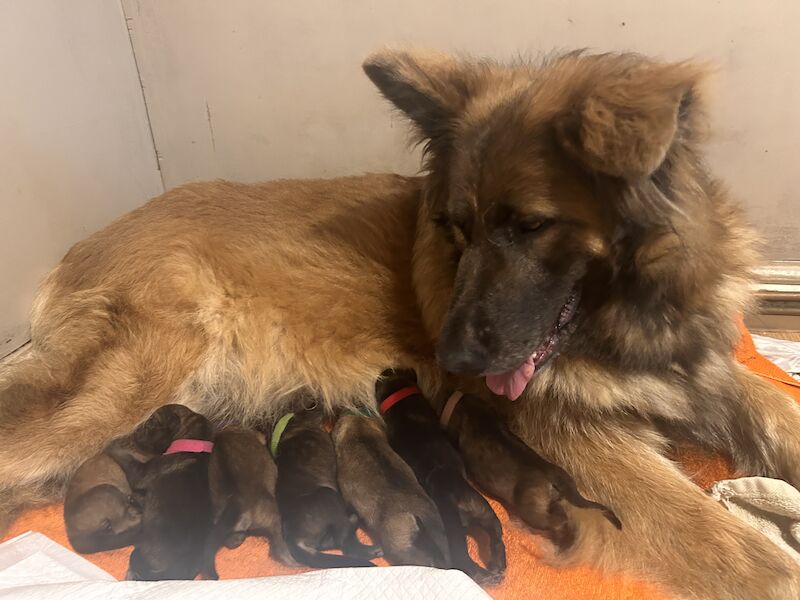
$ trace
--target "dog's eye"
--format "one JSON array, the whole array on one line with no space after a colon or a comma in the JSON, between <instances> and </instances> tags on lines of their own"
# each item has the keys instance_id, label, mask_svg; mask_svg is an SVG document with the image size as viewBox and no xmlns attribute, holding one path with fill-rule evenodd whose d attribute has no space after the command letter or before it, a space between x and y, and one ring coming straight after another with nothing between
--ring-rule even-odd
<instances>
[{"instance_id":1,"label":"dog's eye","mask_svg":"<svg viewBox=\"0 0 800 600\"><path fill-rule=\"evenodd\" d=\"M464 248L467 244L467 237L464 232L462 228L456 225L451 225L451 233L454 243L460 248Z\"/></svg>"},{"instance_id":2,"label":"dog's eye","mask_svg":"<svg viewBox=\"0 0 800 600\"><path fill-rule=\"evenodd\" d=\"M466 244L466 236L461 227L452 220L448 214L444 213L438 213L432 217L432 221L444 236L450 244L457 248L463 248Z\"/></svg>"},{"instance_id":3,"label":"dog's eye","mask_svg":"<svg viewBox=\"0 0 800 600\"><path fill-rule=\"evenodd\" d=\"M520 228L523 233L539 233L553 223L553 219L541 218L539 219L534 219L524 220L520 222Z\"/></svg>"},{"instance_id":4,"label":"dog's eye","mask_svg":"<svg viewBox=\"0 0 800 600\"><path fill-rule=\"evenodd\" d=\"M432 222L438 227L445 229L449 229L451 225L449 217L446 213L436 213L432 218Z\"/></svg>"}]
</instances>

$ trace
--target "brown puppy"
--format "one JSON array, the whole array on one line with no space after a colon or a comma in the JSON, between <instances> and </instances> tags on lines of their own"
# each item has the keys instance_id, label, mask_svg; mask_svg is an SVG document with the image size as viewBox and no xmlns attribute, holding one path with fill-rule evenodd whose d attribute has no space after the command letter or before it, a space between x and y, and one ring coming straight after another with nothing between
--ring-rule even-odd
<instances>
[{"instance_id":1,"label":"brown puppy","mask_svg":"<svg viewBox=\"0 0 800 600\"><path fill-rule=\"evenodd\" d=\"M601 504L586 499L579 493L572 477L563 469L545 460L512 433L505 423L487 404L476 397L457 392L450 396L443 409L441 422L460 451L470 477L483 490L511 507L524 522L547 537L562 551L573 545L576 536L575 525L569 520L564 507L564 501L577 507L599 510L618 529L622 528L621 522L611 510Z\"/></svg>"},{"instance_id":2,"label":"brown puppy","mask_svg":"<svg viewBox=\"0 0 800 600\"><path fill-rule=\"evenodd\" d=\"M264 443L263 434L236 427L229 427L218 433L214 441L214 449L210 459L209 474L215 525L207 543L208 563L211 568L209 575L215 578L214 558L218 549L223 545L229 548L238 547L248 535L264 536L269 540L271 557L288 565L294 563L283 538L279 513L275 495L277 475L277 468Z\"/></svg>"},{"instance_id":3,"label":"brown puppy","mask_svg":"<svg viewBox=\"0 0 800 600\"><path fill-rule=\"evenodd\" d=\"M128 579L151 580L174 579L193 579L200 573L213 574L213 567L206 564L205 545L211 531L213 516L209 483L209 461L214 428L207 419L184 406L172 404L161 408L133 432L135 446L158 455L142 466L130 465L132 487L143 499L142 533L130 558Z\"/></svg>"},{"instance_id":4,"label":"brown puppy","mask_svg":"<svg viewBox=\"0 0 800 600\"><path fill-rule=\"evenodd\" d=\"M64 504L64 517L67 534L71 544L76 551L83 553L91 553L124 547L133 544L140 534L142 517L141 508L134 497L126 475L122 468L108 453L104 452L84 462L71 479L67 491Z\"/></svg>"},{"instance_id":5,"label":"brown puppy","mask_svg":"<svg viewBox=\"0 0 800 600\"><path fill-rule=\"evenodd\" d=\"M362 545L356 537L357 518L349 512L337 485L337 461L331 437L323 428L324 415L321 410L304 410L288 414L277 422L273 431L271 446L278 468L276 496L282 522L284 538L292 557L298 562L316 568L374 566L368 559L381 555L378 548ZM324 550L342 549L343 555L326 554Z\"/></svg>"},{"instance_id":6,"label":"brown puppy","mask_svg":"<svg viewBox=\"0 0 800 600\"><path fill-rule=\"evenodd\" d=\"M354 508L369 530L379 537L385 557L394 564L450 568L449 550L443 524L436 507L419 484L412 470L390 447L384 427L379 419L345 412L339 418L333 430L339 481L343 496Z\"/></svg>"},{"instance_id":7,"label":"brown puppy","mask_svg":"<svg viewBox=\"0 0 800 600\"><path fill-rule=\"evenodd\" d=\"M463 571L480 583L495 583L501 580L506 567L506 556L501 524L486 499L466 481L464 463L439 425L439 419L427 400L416 386L416 374L410 370L402 371L386 370L376 382L376 397L385 421L390 445L412 469L422 487L439 509L446 532L453 566ZM485 569L476 564L468 554L466 536L468 528L477 528L489 535L490 558Z\"/></svg>"}]
</instances>

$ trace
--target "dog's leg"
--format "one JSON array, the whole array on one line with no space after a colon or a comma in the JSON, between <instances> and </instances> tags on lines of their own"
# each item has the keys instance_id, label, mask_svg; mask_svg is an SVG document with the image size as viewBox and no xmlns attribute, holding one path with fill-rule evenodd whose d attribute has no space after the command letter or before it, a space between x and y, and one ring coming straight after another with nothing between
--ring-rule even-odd
<instances>
[{"instance_id":1,"label":"dog's leg","mask_svg":"<svg viewBox=\"0 0 800 600\"><path fill-rule=\"evenodd\" d=\"M800 407L794 399L767 381L737 364L734 368L735 381L739 384L733 389L735 393L731 399L737 410L731 413L733 420L729 427L733 431L731 453L738 470L745 474L770 476L783 479L800 489Z\"/></svg>"},{"instance_id":2,"label":"dog's leg","mask_svg":"<svg viewBox=\"0 0 800 600\"><path fill-rule=\"evenodd\" d=\"M727 358L708 360L701 375L697 380L696 387L688 395L691 410L684 422L667 422L666 429L674 428L677 435L685 435L699 443L730 455L738 472L744 475L757 475L783 479L800 488L800 407L796 401L769 382Z\"/></svg>"},{"instance_id":3,"label":"dog's leg","mask_svg":"<svg viewBox=\"0 0 800 600\"><path fill-rule=\"evenodd\" d=\"M570 549L556 558L566 564L591 563L605 569L633 571L649 580L661 583L681 597L708 600L781 600L800 597L800 568L763 535L737 519L712 500L688 479L675 465L660 454L662 438L647 428L613 420L610 416L590 422L545 419L540 407L525 406L515 418L515 430L531 445L562 466L575 477L586 496L597 499L615 511L623 525L622 531L615 529L599 511L566 507L577 528L577 540Z\"/></svg>"}]
</instances>

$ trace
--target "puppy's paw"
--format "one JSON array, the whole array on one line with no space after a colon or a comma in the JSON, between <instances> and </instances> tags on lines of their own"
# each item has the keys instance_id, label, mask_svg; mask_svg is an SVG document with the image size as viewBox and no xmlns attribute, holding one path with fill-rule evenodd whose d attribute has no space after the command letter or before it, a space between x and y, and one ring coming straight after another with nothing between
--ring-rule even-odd
<instances>
[{"instance_id":1,"label":"puppy's paw","mask_svg":"<svg viewBox=\"0 0 800 600\"><path fill-rule=\"evenodd\" d=\"M383 556L383 551L381 547L375 544L369 545L361 543L357 538L355 530L343 543L342 548L343 553L352 556L369 560L375 558L379 558Z\"/></svg>"}]
</instances>

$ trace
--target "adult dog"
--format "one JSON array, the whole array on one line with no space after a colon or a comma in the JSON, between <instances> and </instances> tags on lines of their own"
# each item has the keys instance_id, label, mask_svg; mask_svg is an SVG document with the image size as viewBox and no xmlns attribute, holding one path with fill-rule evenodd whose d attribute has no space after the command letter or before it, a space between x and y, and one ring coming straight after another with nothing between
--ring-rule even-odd
<instances>
[{"instance_id":1,"label":"adult dog","mask_svg":"<svg viewBox=\"0 0 800 600\"><path fill-rule=\"evenodd\" d=\"M5 510L52 495L69 472L114 436L127 433L155 407L176 400L218 416L261 418L280 413L298 390L309 389L331 407L370 405L375 377L387 366L416 368L424 392L437 393L444 371L468 375L460 383L489 395L478 376L486 375L491 389L520 398L508 411L516 433L575 475L585 494L613 508L625 525L619 533L602 518L580 517L577 544L560 560L635 570L691 598L798 598L798 569L761 535L738 522L695 487L662 453L669 438L688 437L730 455L743 473L775 476L800 485L800 411L790 400L732 361L736 315L747 302L750 234L719 184L703 169L702 69L692 64L665 64L630 55L566 54L537 63L506 66L428 53L386 51L370 56L363 68L382 93L412 121L426 145L425 176L414 178L386 175L245 185L223 182L186 185L165 194L73 247L43 284L32 313L32 348L4 367L0 379L0 482Z\"/></svg>"}]
</instances>

